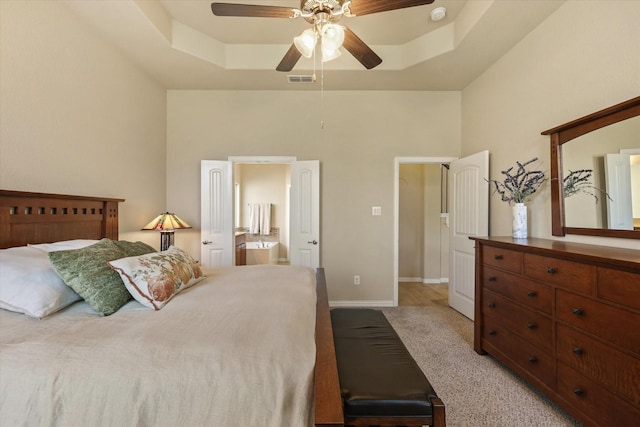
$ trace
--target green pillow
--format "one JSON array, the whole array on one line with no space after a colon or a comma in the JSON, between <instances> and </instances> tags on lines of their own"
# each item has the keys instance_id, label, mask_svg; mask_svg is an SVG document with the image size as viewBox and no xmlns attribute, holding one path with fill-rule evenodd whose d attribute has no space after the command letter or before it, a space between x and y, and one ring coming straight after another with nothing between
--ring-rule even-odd
<instances>
[{"instance_id":1,"label":"green pillow","mask_svg":"<svg viewBox=\"0 0 640 427\"><path fill-rule=\"evenodd\" d=\"M121 249L125 253L127 257L144 255L150 253L157 252L154 248L147 244L139 241L135 242L125 241L113 241L113 243Z\"/></svg>"},{"instance_id":2,"label":"green pillow","mask_svg":"<svg viewBox=\"0 0 640 427\"><path fill-rule=\"evenodd\" d=\"M48 253L49 259L54 269L67 285L87 301L94 310L103 315L108 315L112 314L125 304L131 297L119 275L109 267L108 262L128 256L114 241L105 238L90 246L75 250L63 250Z\"/></svg>"}]
</instances>

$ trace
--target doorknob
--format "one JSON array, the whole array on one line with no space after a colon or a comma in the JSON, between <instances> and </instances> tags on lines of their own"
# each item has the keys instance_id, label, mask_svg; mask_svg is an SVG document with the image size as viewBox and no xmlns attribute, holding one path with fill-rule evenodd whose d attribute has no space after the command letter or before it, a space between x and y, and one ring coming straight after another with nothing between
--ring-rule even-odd
<instances>
[{"instance_id":1,"label":"doorknob","mask_svg":"<svg viewBox=\"0 0 640 427\"><path fill-rule=\"evenodd\" d=\"M214 242L210 241L202 241L203 246L204 245L211 244Z\"/></svg>"},{"instance_id":2,"label":"doorknob","mask_svg":"<svg viewBox=\"0 0 640 427\"><path fill-rule=\"evenodd\" d=\"M314 245L316 245L319 243L315 240L311 241L306 242Z\"/></svg>"}]
</instances>

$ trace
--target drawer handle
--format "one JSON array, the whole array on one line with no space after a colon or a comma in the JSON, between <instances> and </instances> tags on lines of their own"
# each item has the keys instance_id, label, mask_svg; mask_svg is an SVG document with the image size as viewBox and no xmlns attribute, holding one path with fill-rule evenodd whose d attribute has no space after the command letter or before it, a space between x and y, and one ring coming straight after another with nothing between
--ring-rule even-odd
<instances>
[{"instance_id":1,"label":"drawer handle","mask_svg":"<svg viewBox=\"0 0 640 427\"><path fill-rule=\"evenodd\" d=\"M496 330L489 330L488 334L494 336L498 333L497 332Z\"/></svg>"},{"instance_id":2,"label":"drawer handle","mask_svg":"<svg viewBox=\"0 0 640 427\"><path fill-rule=\"evenodd\" d=\"M573 388L573 391L576 396L582 397L584 395L584 391L582 389L578 388Z\"/></svg>"},{"instance_id":3,"label":"drawer handle","mask_svg":"<svg viewBox=\"0 0 640 427\"><path fill-rule=\"evenodd\" d=\"M503 256L501 255L495 255L494 258L496 260L502 260L503 258Z\"/></svg>"},{"instance_id":4,"label":"drawer handle","mask_svg":"<svg viewBox=\"0 0 640 427\"><path fill-rule=\"evenodd\" d=\"M584 351L582 348L578 347L573 347L573 352L577 355L583 355Z\"/></svg>"},{"instance_id":5,"label":"drawer handle","mask_svg":"<svg viewBox=\"0 0 640 427\"><path fill-rule=\"evenodd\" d=\"M535 363L539 360L534 356L530 356L528 359L529 362L531 363Z\"/></svg>"},{"instance_id":6,"label":"drawer handle","mask_svg":"<svg viewBox=\"0 0 640 427\"><path fill-rule=\"evenodd\" d=\"M498 279L494 276L489 276L488 279L489 282L494 282Z\"/></svg>"},{"instance_id":7,"label":"drawer handle","mask_svg":"<svg viewBox=\"0 0 640 427\"><path fill-rule=\"evenodd\" d=\"M547 273L551 274L555 274L557 271L556 269L552 267L548 267L547 269Z\"/></svg>"},{"instance_id":8,"label":"drawer handle","mask_svg":"<svg viewBox=\"0 0 640 427\"><path fill-rule=\"evenodd\" d=\"M536 292L532 290L531 290L527 292L527 296L530 297L535 297L537 296L537 292Z\"/></svg>"},{"instance_id":9,"label":"drawer handle","mask_svg":"<svg viewBox=\"0 0 640 427\"><path fill-rule=\"evenodd\" d=\"M572 311L573 314L577 316L582 316L584 313L582 309L578 308L573 308Z\"/></svg>"},{"instance_id":10,"label":"drawer handle","mask_svg":"<svg viewBox=\"0 0 640 427\"><path fill-rule=\"evenodd\" d=\"M536 329L537 327L536 323L532 322L529 322L527 325L528 328L531 329Z\"/></svg>"},{"instance_id":11,"label":"drawer handle","mask_svg":"<svg viewBox=\"0 0 640 427\"><path fill-rule=\"evenodd\" d=\"M488 307L491 308L495 308L495 303L491 302L492 303L488 303Z\"/></svg>"}]
</instances>

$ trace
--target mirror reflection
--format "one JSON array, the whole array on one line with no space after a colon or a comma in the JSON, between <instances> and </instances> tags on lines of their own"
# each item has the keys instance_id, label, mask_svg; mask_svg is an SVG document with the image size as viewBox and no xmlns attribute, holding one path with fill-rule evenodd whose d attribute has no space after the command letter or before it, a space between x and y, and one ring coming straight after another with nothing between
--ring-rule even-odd
<instances>
[{"instance_id":1,"label":"mirror reflection","mask_svg":"<svg viewBox=\"0 0 640 427\"><path fill-rule=\"evenodd\" d=\"M622 230L640 230L640 115L605 127L578 137L562 145L562 176L564 188L565 227L571 227Z\"/></svg>"}]
</instances>

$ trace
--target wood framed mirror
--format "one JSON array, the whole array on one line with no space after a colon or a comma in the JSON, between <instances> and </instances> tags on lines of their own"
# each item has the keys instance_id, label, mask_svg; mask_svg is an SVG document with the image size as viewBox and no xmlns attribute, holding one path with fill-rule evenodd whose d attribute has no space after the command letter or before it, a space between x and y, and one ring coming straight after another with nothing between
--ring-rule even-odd
<instances>
[{"instance_id":1,"label":"wood framed mirror","mask_svg":"<svg viewBox=\"0 0 640 427\"><path fill-rule=\"evenodd\" d=\"M550 137L551 159L551 169L552 235L557 236L573 234L623 238L640 239L640 96L570 122L542 132ZM583 176L589 175L578 192L565 191L569 175L577 176L577 171L588 171Z\"/></svg>"}]
</instances>

